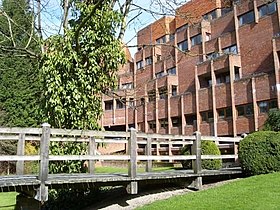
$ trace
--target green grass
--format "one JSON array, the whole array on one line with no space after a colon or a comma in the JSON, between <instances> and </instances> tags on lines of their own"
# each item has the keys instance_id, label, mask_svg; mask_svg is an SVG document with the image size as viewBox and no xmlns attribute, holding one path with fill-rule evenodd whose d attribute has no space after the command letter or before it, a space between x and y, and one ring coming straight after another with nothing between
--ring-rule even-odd
<instances>
[{"instance_id":1,"label":"green grass","mask_svg":"<svg viewBox=\"0 0 280 210\"><path fill-rule=\"evenodd\" d=\"M223 210L227 209L234 210L232 209L241 210L263 210L280 209L280 173L272 173L274 174L260 175L256 176L247 178L229 183L219 187L178 196L173 197L169 199L155 202L151 204L137 209L141 210L150 209L148 210L159 209L179 209L177 210L186 209L192 209Z\"/></svg>"},{"instance_id":2,"label":"green grass","mask_svg":"<svg viewBox=\"0 0 280 210\"><path fill-rule=\"evenodd\" d=\"M8 192L4 193L0 193L0 210L14 210L16 202L16 197L18 193L14 192Z\"/></svg>"}]
</instances>

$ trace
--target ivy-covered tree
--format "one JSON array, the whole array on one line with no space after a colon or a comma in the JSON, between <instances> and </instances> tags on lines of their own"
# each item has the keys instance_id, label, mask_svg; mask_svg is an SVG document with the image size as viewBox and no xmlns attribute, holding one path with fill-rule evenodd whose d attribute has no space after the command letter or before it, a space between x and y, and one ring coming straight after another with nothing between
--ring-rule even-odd
<instances>
[{"instance_id":1,"label":"ivy-covered tree","mask_svg":"<svg viewBox=\"0 0 280 210\"><path fill-rule=\"evenodd\" d=\"M75 3L75 12L76 16L69 20L70 28L65 30L65 34L54 36L49 38L46 45L46 50L42 62L41 73L44 90L44 105L43 109L48 122L53 126L62 128L95 129L99 128L98 123L102 113L101 98L102 94L113 88L116 81L116 73L120 65L124 63L125 59L121 43L116 36L116 32L122 20L123 16L117 11L113 10L111 1L106 0L104 1L80 1Z\"/></svg>"}]
</instances>

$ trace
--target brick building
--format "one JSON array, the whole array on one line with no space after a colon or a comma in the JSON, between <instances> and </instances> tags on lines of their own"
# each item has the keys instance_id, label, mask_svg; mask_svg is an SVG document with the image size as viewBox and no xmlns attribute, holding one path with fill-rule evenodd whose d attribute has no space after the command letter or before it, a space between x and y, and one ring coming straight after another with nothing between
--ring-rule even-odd
<instances>
[{"instance_id":1,"label":"brick building","mask_svg":"<svg viewBox=\"0 0 280 210\"><path fill-rule=\"evenodd\" d=\"M132 126L143 132L193 135L191 134L198 129L203 135L226 136L235 136L261 129L270 109L280 107L280 81L279 73L280 39L280 0L271 1L263 0L192 0L177 9L175 17L164 17L144 28L137 33L138 50L133 59L127 52L128 62L119 72L119 90L115 91L118 97L104 96L104 115L102 119L102 124L106 130L125 130Z\"/></svg>"}]
</instances>

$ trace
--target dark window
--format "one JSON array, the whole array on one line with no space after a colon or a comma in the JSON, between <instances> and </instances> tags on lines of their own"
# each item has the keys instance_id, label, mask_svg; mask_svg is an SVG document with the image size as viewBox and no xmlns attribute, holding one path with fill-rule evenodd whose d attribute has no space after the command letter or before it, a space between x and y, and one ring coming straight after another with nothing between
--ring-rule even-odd
<instances>
[{"instance_id":1,"label":"dark window","mask_svg":"<svg viewBox=\"0 0 280 210\"><path fill-rule=\"evenodd\" d=\"M239 17L239 26L243 26L242 25L251 23L255 21L254 12L255 11L251 11L249 12L244 14L240 16Z\"/></svg>"},{"instance_id":2,"label":"dark window","mask_svg":"<svg viewBox=\"0 0 280 210\"><path fill-rule=\"evenodd\" d=\"M217 18L216 10L214 10L210 12L204 15L203 14L203 19L206 20L212 20Z\"/></svg>"},{"instance_id":3,"label":"dark window","mask_svg":"<svg viewBox=\"0 0 280 210\"><path fill-rule=\"evenodd\" d=\"M228 7L226 8L222 8L221 11L221 15L223 16L230 12L231 10L232 12L232 8Z\"/></svg>"},{"instance_id":4,"label":"dark window","mask_svg":"<svg viewBox=\"0 0 280 210\"><path fill-rule=\"evenodd\" d=\"M133 84L131 83L124 83L123 85L122 83L121 89L132 89L133 88Z\"/></svg>"},{"instance_id":5,"label":"dark window","mask_svg":"<svg viewBox=\"0 0 280 210\"><path fill-rule=\"evenodd\" d=\"M277 107L277 102L276 100L272 100L270 101L263 101L258 103L259 107L259 112L262 113L268 113L269 111L269 110L278 108Z\"/></svg>"},{"instance_id":6,"label":"dark window","mask_svg":"<svg viewBox=\"0 0 280 210\"><path fill-rule=\"evenodd\" d=\"M201 112L201 116L202 122L212 122L213 120L213 111L212 110L210 111Z\"/></svg>"},{"instance_id":7,"label":"dark window","mask_svg":"<svg viewBox=\"0 0 280 210\"><path fill-rule=\"evenodd\" d=\"M230 82L230 77L229 72L225 72L227 73L221 73L216 75L216 82L217 84L228 83Z\"/></svg>"},{"instance_id":8,"label":"dark window","mask_svg":"<svg viewBox=\"0 0 280 210\"><path fill-rule=\"evenodd\" d=\"M228 107L226 108L219 109L217 110L218 114L218 118L222 119L227 118L231 118L232 116L232 108L230 107Z\"/></svg>"},{"instance_id":9,"label":"dark window","mask_svg":"<svg viewBox=\"0 0 280 210\"><path fill-rule=\"evenodd\" d=\"M177 33L185 30L188 28L188 24L186 24L176 29L176 31Z\"/></svg>"},{"instance_id":10,"label":"dark window","mask_svg":"<svg viewBox=\"0 0 280 210\"><path fill-rule=\"evenodd\" d=\"M172 40L173 42L175 38L175 34L174 33L169 35L169 39L170 43Z\"/></svg>"},{"instance_id":11,"label":"dark window","mask_svg":"<svg viewBox=\"0 0 280 210\"><path fill-rule=\"evenodd\" d=\"M167 69L167 74L170 75L176 75L176 67L172 67L174 68Z\"/></svg>"},{"instance_id":12,"label":"dark window","mask_svg":"<svg viewBox=\"0 0 280 210\"><path fill-rule=\"evenodd\" d=\"M228 118L232 117L232 108L231 107L227 107L225 110L226 116L226 118Z\"/></svg>"},{"instance_id":13,"label":"dark window","mask_svg":"<svg viewBox=\"0 0 280 210\"><path fill-rule=\"evenodd\" d=\"M145 105L145 98L141 98L140 101L141 105Z\"/></svg>"},{"instance_id":14,"label":"dark window","mask_svg":"<svg viewBox=\"0 0 280 210\"><path fill-rule=\"evenodd\" d=\"M156 95L156 94L155 90L152 90L148 92L148 98L149 102L155 101Z\"/></svg>"},{"instance_id":15,"label":"dark window","mask_svg":"<svg viewBox=\"0 0 280 210\"><path fill-rule=\"evenodd\" d=\"M237 112L238 116L244 116L245 114L244 110L244 106L238 106L237 108Z\"/></svg>"},{"instance_id":16,"label":"dark window","mask_svg":"<svg viewBox=\"0 0 280 210\"><path fill-rule=\"evenodd\" d=\"M272 14L272 13L276 12L277 8L276 7L276 2L273 2L269 3L260 7L259 8L259 17L261 17Z\"/></svg>"},{"instance_id":17,"label":"dark window","mask_svg":"<svg viewBox=\"0 0 280 210\"><path fill-rule=\"evenodd\" d=\"M201 76L199 76L200 89L201 88L207 88L212 86L212 82L211 77L203 75Z\"/></svg>"},{"instance_id":18,"label":"dark window","mask_svg":"<svg viewBox=\"0 0 280 210\"><path fill-rule=\"evenodd\" d=\"M177 86L173 85L172 86L172 96L176 96L177 94Z\"/></svg>"},{"instance_id":19,"label":"dark window","mask_svg":"<svg viewBox=\"0 0 280 210\"><path fill-rule=\"evenodd\" d=\"M225 109L220 109L216 111L218 112L218 118L222 119L225 118Z\"/></svg>"},{"instance_id":20,"label":"dark window","mask_svg":"<svg viewBox=\"0 0 280 210\"><path fill-rule=\"evenodd\" d=\"M165 35L161 37L156 40L156 43L160 44L161 43L166 43L166 36Z\"/></svg>"},{"instance_id":21,"label":"dark window","mask_svg":"<svg viewBox=\"0 0 280 210\"><path fill-rule=\"evenodd\" d=\"M165 76L165 75L164 71L160 71L162 72L159 72L155 74L156 78L160 78L164 76Z\"/></svg>"},{"instance_id":22,"label":"dark window","mask_svg":"<svg viewBox=\"0 0 280 210\"><path fill-rule=\"evenodd\" d=\"M238 53L237 50L237 45L233 45L228 47L227 47L223 49L223 52L226 54L237 54Z\"/></svg>"},{"instance_id":23,"label":"dark window","mask_svg":"<svg viewBox=\"0 0 280 210\"><path fill-rule=\"evenodd\" d=\"M207 119L208 113L206 112L202 112L201 114L201 118L202 122L207 122L208 118Z\"/></svg>"},{"instance_id":24,"label":"dark window","mask_svg":"<svg viewBox=\"0 0 280 210\"><path fill-rule=\"evenodd\" d=\"M125 102L122 100L116 100L116 109L123 109L125 106Z\"/></svg>"},{"instance_id":25,"label":"dark window","mask_svg":"<svg viewBox=\"0 0 280 210\"><path fill-rule=\"evenodd\" d=\"M161 128L167 128L168 126L168 120L166 119L161 119L159 120Z\"/></svg>"},{"instance_id":26,"label":"dark window","mask_svg":"<svg viewBox=\"0 0 280 210\"><path fill-rule=\"evenodd\" d=\"M181 118L177 117L173 117L171 118L172 122L172 126L174 127L178 127L181 126Z\"/></svg>"},{"instance_id":27,"label":"dark window","mask_svg":"<svg viewBox=\"0 0 280 210\"><path fill-rule=\"evenodd\" d=\"M188 50L188 44L187 40L185 40L177 44L178 48L182 51L184 51L184 52Z\"/></svg>"},{"instance_id":28,"label":"dark window","mask_svg":"<svg viewBox=\"0 0 280 210\"><path fill-rule=\"evenodd\" d=\"M148 123L149 125L150 130L151 129L155 129L156 127L156 121L149 121Z\"/></svg>"},{"instance_id":29,"label":"dark window","mask_svg":"<svg viewBox=\"0 0 280 210\"><path fill-rule=\"evenodd\" d=\"M128 103L129 107L133 107L134 105L134 99L133 98L129 98L129 102Z\"/></svg>"},{"instance_id":30,"label":"dark window","mask_svg":"<svg viewBox=\"0 0 280 210\"><path fill-rule=\"evenodd\" d=\"M201 34L197 34L199 35L194 36L191 38L191 42L192 46L200 44L202 42L202 38Z\"/></svg>"},{"instance_id":31,"label":"dark window","mask_svg":"<svg viewBox=\"0 0 280 210\"><path fill-rule=\"evenodd\" d=\"M111 100L109 101L105 101L105 110L113 110L113 101Z\"/></svg>"},{"instance_id":32,"label":"dark window","mask_svg":"<svg viewBox=\"0 0 280 210\"><path fill-rule=\"evenodd\" d=\"M165 87L161 88L158 89L159 93L159 99L166 99L167 97L167 88Z\"/></svg>"},{"instance_id":33,"label":"dark window","mask_svg":"<svg viewBox=\"0 0 280 210\"><path fill-rule=\"evenodd\" d=\"M147 65L151 65L152 63L152 57L147 57L145 60L145 64Z\"/></svg>"},{"instance_id":34,"label":"dark window","mask_svg":"<svg viewBox=\"0 0 280 210\"><path fill-rule=\"evenodd\" d=\"M191 114L189 115L185 115L186 123L188 125L194 125L196 123L197 117L196 119L196 114Z\"/></svg>"},{"instance_id":35,"label":"dark window","mask_svg":"<svg viewBox=\"0 0 280 210\"><path fill-rule=\"evenodd\" d=\"M157 54L156 56L157 60L157 62L161 61L161 55Z\"/></svg>"},{"instance_id":36,"label":"dark window","mask_svg":"<svg viewBox=\"0 0 280 210\"><path fill-rule=\"evenodd\" d=\"M136 62L137 70L143 68L143 60Z\"/></svg>"},{"instance_id":37,"label":"dark window","mask_svg":"<svg viewBox=\"0 0 280 210\"><path fill-rule=\"evenodd\" d=\"M249 116L253 115L254 111L253 109L253 105L251 104L247 104L245 105L241 105L236 107L238 116Z\"/></svg>"},{"instance_id":38,"label":"dark window","mask_svg":"<svg viewBox=\"0 0 280 210\"><path fill-rule=\"evenodd\" d=\"M253 114L253 105L251 104L247 105L245 107L246 113L245 111L247 117L248 116L249 116Z\"/></svg>"},{"instance_id":39,"label":"dark window","mask_svg":"<svg viewBox=\"0 0 280 210\"><path fill-rule=\"evenodd\" d=\"M207 53L206 57L208 60L212 60L218 58L219 57L219 53L217 52L213 52L208 54Z\"/></svg>"}]
</instances>

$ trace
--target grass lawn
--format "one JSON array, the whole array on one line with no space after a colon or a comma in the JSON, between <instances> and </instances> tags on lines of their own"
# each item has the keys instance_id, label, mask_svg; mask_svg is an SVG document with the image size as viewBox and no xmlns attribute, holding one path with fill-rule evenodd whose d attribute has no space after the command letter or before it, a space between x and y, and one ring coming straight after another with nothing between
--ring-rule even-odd
<instances>
[{"instance_id":1,"label":"grass lawn","mask_svg":"<svg viewBox=\"0 0 280 210\"><path fill-rule=\"evenodd\" d=\"M16 197L18 193L14 192L7 192L5 193L0 193L0 210L14 210L14 209L16 202Z\"/></svg>"},{"instance_id":2,"label":"grass lawn","mask_svg":"<svg viewBox=\"0 0 280 210\"><path fill-rule=\"evenodd\" d=\"M141 210L150 209L148 210L159 209L179 209L177 210L186 209L192 209L223 210L227 209L246 210L263 210L280 209L280 173L272 173L274 174L261 175L247 178L226 184L222 186L204 191L200 191L183 195L173 197L169 199L155 202L151 204L137 209Z\"/></svg>"}]
</instances>

